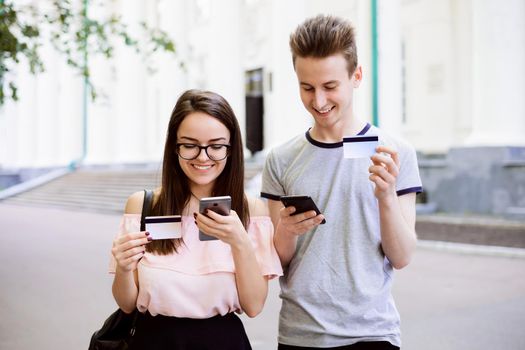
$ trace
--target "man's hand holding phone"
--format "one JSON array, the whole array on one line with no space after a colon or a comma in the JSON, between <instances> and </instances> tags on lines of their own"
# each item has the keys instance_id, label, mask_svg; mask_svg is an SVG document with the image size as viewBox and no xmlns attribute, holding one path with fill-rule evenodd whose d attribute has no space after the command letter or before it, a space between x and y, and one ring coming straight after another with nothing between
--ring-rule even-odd
<instances>
[{"instance_id":1,"label":"man's hand holding phone","mask_svg":"<svg viewBox=\"0 0 525 350\"><path fill-rule=\"evenodd\" d=\"M325 216L321 213L313 201L309 196L282 196L281 201L285 207L280 210L279 231L284 230L285 233L296 235L301 235L309 231L318 225L326 223Z\"/></svg>"}]
</instances>

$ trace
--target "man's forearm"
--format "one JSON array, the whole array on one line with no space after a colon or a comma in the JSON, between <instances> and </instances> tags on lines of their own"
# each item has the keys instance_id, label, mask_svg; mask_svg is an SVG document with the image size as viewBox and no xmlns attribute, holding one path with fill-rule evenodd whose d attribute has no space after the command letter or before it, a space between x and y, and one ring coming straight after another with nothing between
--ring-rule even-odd
<instances>
[{"instance_id":1,"label":"man's forearm","mask_svg":"<svg viewBox=\"0 0 525 350\"><path fill-rule=\"evenodd\" d=\"M295 253L297 241L297 236L292 234L286 234L280 230L278 225L274 236L274 243L275 247L280 259L282 267L287 267L289 264Z\"/></svg>"},{"instance_id":2,"label":"man's forearm","mask_svg":"<svg viewBox=\"0 0 525 350\"><path fill-rule=\"evenodd\" d=\"M382 247L385 254L394 268L399 269L403 268L409 263L415 250L417 240L415 232L415 204L413 209L409 198L394 197L393 200L380 202L379 207Z\"/></svg>"}]
</instances>

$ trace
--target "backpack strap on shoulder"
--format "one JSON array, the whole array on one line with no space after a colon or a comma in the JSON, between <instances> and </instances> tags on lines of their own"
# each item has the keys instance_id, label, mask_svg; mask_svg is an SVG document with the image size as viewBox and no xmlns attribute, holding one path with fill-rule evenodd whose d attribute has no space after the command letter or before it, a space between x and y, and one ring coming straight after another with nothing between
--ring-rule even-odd
<instances>
[{"instance_id":1,"label":"backpack strap on shoulder","mask_svg":"<svg viewBox=\"0 0 525 350\"><path fill-rule=\"evenodd\" d=\"M151 210L152 201L153 197L153 191L151 190L146 190L145 188L144 193L144 199L142 209L140 225L140 229L141 231L145 231L145 218L147 215L148 217Z\"/></svg>"}]
</instances>

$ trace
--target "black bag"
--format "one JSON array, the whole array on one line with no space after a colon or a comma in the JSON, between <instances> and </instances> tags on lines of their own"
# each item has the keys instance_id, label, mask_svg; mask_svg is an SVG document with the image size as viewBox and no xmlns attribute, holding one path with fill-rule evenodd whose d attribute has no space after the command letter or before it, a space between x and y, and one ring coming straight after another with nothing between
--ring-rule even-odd
<instances>
[{"instance_id":1,"label":"black bag","mask_svg":"<svg viewBox=\"0 0 525 350\"><path fill-rule=\"evenodd\" d=\"M92 335L89 347L89 350L128 350L129 342L134 335L136 319L139 313L136 308L130 315L125 313L120 309L118 309L108 317L101 329L97 331Z\"/></svg>"},{"instance_id":2,"label":"black bag","mask_svg":"<svg viewBox=\"0 0 525 350\"><path fill-rule=\"evenodd\" d=\"M88 350L127 350L130 342L134 334L136 321L139 315L139 311L136 308L131 314L127 314L120 309L118 309L107 318L101 329L95 332L92 336ZM145 222L144 218L148 215L151 208L151 203L153 195L153 192L149 190L144 190L145 193L141 217L141 231L145 231Z\"/></svg>"}]
</instances>

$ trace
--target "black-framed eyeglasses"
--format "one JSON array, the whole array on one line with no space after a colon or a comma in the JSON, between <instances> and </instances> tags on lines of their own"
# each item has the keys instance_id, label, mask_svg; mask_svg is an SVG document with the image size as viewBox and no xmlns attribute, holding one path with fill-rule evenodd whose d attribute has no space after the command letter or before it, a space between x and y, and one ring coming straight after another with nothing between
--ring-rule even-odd
<instances>
[{"instance_id":1,"label":"black-framed eyeglasses","mask_svg":"<svg viewBox=\"0 0 525 350\"><path fill-rule=\"evenodd\" d=\"M231 146L227 144L210 144L206 146L201 146L196 144L188 143L176 143L176 153L182 158L186 160L192 160L197 158L200 154L204 148L205 152L209 159L216 161L223 160L229 156Z\"/></svg>"}]
</instances>

